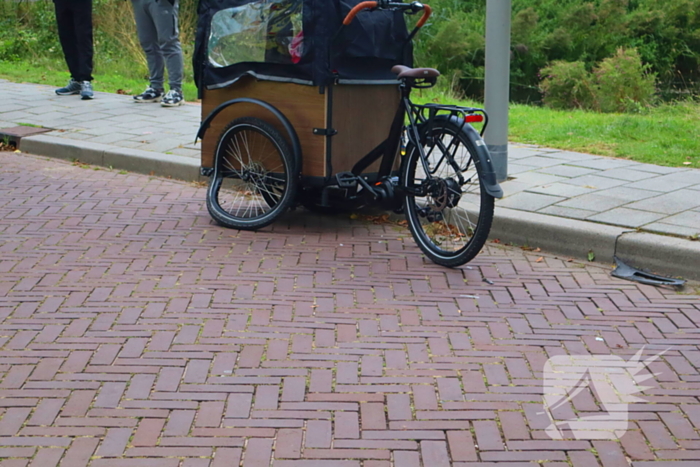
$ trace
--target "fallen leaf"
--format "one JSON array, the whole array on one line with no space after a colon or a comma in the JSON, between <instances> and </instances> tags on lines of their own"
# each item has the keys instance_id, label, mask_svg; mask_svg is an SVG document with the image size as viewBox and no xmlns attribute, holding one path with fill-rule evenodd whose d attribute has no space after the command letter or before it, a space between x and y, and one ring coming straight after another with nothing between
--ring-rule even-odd
<instances>
[{"instance_id":1,"label":"fallen leaf","mask_svg":"<svg viewBox=\"0 0 700 467\"><path fill-rule=\"evenodd\" d=\"M541 247L540 249L539 247L534 250L536 252L541 252Z\"/></svg>"},{"instance_id":2,"label":"fallen leaf","mask_svg":"<svg viewBox=\"0 0 700 467\"><path fill-rule=\"evenodd\" d=\"M498 244L502 243L501 242L499 239L495 239L491 242Z\"/></svg>"},{"instance_id":3,"label":"fallen leaf","mask_svg":"<svg viewBox=\"0 0 700 467\"><path fill-rule=\"evenodd\" d=\"M536 261L538 263L542 262L544 259L543 257L539 257Z\"/></svg>"},{"instance_id":4,"label":"fallen leaf","mask_svg":"<svg viewBox=\"0 0 700 467\"><path fill-rule=\"evenodd\" d=\"M683 165L692 165L692 162L683 162Z\"/></svg>"},{"instance_id":5,"label":"fallen leaf","mask_svg":"<svg viewBox=\"0 0 700 467\"><path fill-rule=\"evenodd\" d=\"M375 224L381 224L386 223L389 219L389 215L387 214L382 214L384 215L374 216L366 215L368 216L362 216L363 220L371 222ZM352 219L352 214L351 217Z\"/></svg>"}]
</instances>

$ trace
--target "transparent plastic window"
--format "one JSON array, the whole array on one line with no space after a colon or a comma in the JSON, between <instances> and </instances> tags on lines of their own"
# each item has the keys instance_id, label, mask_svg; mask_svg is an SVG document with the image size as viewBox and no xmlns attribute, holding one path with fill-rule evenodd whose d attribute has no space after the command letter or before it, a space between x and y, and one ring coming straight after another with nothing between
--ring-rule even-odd
<instances>
[{"instance_id":1,"label":"transparent plastic window","mask_svg":"<svg viewBox=\"0 0 700 467\"><path fill-rule=\"evenodd\" d=\"M242 62L258 62L288 64L298 63L303 55L303 31L302 10L303 0L260 0L238 7L225 9L215 13L212 19L211 30L208 45L208 57L212 66L223 67Z\"/></svg>"}]
</instances>

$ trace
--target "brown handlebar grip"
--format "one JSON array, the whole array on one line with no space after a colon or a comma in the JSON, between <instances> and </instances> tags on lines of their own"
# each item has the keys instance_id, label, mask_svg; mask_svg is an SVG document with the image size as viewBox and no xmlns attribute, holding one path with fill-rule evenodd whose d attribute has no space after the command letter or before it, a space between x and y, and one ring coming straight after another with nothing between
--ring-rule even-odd
<instances>
[{"instance_id":1,"label":"brown handlebar grip","mask_svg":"<svg viewBox=\"0 0 700 467\"><path fill-rule=\"evenodd\" d=\"M348 14L343 21L343 26L348 26L354 19L357 14L362 10L370 8L376 8L378 4L376 1L365 1L356 5Z\"/></svg>"},{"instance_id":2,"label":"brown handlebar grip","mask_svg":"<svg viewBox=\"0 0 700 467\"><path fill-rule=\"evenodd\" d=\"M432 11L431 7L427 4L423 4L424 10L423 15L416 25L416 28L421 28L427 21L431 15Z\"/></svg>"}]
</instances>

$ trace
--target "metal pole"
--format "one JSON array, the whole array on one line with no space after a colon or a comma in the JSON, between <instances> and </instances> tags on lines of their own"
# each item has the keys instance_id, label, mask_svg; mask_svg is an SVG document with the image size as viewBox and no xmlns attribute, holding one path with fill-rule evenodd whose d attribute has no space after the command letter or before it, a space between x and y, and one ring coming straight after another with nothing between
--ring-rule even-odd
<instances>
[{"instance_id":1,"label":"metal pole","mask_svg":"<svg viewBox=\"0 0 700 467\"><path fill-rule=\"evenodd\" d=\"M505 181L507 177L508 139L508 116L510 73L511 0L486 0L485 84L485 107L489 117L489 124L485 134L485 141L490 152L498 180Z\"/></svg>"}]
</instances>

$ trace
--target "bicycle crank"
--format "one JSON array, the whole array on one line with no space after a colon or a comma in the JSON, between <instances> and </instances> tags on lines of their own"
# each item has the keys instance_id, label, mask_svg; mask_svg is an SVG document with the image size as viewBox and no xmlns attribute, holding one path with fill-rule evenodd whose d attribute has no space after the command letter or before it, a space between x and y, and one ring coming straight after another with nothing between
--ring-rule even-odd
<instances>
[{"instance_id":1,"label":"bicycle crank","mask_svg":"<svg viewBox=\"0 0 700 467\"><path fill-rule=\"evenodd\" d=\"M398 177L386 177L374 184L373 189L378 203L386 209L395 211L397 212L402 209L403 196L399 195L397 188L398 182Z\"/></svg>"}]
</instances>

